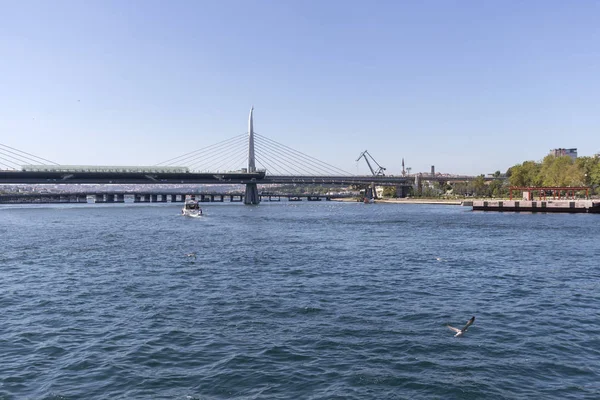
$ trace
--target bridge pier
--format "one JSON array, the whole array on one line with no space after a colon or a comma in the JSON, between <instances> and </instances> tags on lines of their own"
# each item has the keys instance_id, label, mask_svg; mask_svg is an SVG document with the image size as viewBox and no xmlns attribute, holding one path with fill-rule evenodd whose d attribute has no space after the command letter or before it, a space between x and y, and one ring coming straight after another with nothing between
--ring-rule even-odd
<instances>
[{"instance_id":1,"label":"bridge pier","mask_svg":"<svg viewBox=\"0 0 600 400\"><path fill-rule=\"evenodd\" d=\"M376 185L372 184L365 189L365 197L368 199L376 199L377 197L375 186Z\"/></svg>"},{"instance_id":2,"label":"bridge pier","mask_svg":"<svg viewBox=\"0 0 600 400\"><path fill-rule=\"evenodd\" d=\"M247 186L246 187L244 199L244 204L249 205L256 205L260 203L260 197L258 193L257 183L249 183L245 185Z\"/></svg>"},{"instance_id":3,"label":"bridge pier","mask_svg":"<svg viewBox=\"0 0 600 400\"><path fill-rule=\"evenodd\" d=\"M396 186L396 195L400 198L406 198L409 194L410 187L406 186Z\"/></svg>"},{"instance_id":4,"label":"bridge pier","mask_svg":"<svg viewBox=\"0 0 600 400\"><path fill-rule=\"evenodd\" d=\"M134 197L134 203L143 203L150 202L150 195L142 194L135 194Z\"/></svg>"},{"instance_id":5,"label":"bridge pier","mask_svg":"<svg viewBox=\"0 0 600 400\"><path fill-rule=\"evenodd\" d=\"M243 200L243 195L230 195L230 202L242 202Z\"/></svg>"},{"instance_id":6,"label":"bridge pier","mask_svg":"<svg viewBox=\"0 0 600 400\"><path fill-rule=\"evenodd\" d=\"M414 187L415 193L420 194L422 194L422 175L420 172L419 174L415 176L415 182Z\"/></svg>"}]
</instances>

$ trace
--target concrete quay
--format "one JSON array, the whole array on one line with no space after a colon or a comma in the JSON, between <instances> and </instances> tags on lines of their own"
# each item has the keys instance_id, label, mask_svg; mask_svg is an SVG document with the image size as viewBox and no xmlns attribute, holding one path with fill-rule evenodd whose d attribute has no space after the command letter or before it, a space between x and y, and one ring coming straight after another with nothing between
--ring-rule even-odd
<instances>
[{"instance_id":1,"label":"concrete quay","mask_svg":"<svg viewBox=\"0 0 600 400\"><path fill-rule=\"evenodd\" d=\"M475 201L463 202L463 206L472 206L473 211L520 212L566 213L600 213L600 201L588 200L539 200L535 201L529 200L496 200L492 201L480 200L473 200Z\"/></svg>"}]
</instances>

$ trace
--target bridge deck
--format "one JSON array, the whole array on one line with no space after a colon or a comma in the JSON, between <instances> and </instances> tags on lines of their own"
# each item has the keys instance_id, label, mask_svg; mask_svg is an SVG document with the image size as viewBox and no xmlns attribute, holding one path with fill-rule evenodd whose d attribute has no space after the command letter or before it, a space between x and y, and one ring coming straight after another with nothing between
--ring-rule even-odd
<instances>
[{"instance_id":1,"label":"bridge deck","mask_svg":"<svg viewBox=\"0 0 600 400\"><path fill-rule=\"evenodd\" d=\"M338 176L285 176L267 175L263 172L246 173L242 172L212 173L150 173L128 172L77 172L27 171L0 171L0 183L43 184L245 184L249 183L276 184L369 184L374 182L378 185L412 185L412 179L408 177Z\"/></svg>"}]
</instances>

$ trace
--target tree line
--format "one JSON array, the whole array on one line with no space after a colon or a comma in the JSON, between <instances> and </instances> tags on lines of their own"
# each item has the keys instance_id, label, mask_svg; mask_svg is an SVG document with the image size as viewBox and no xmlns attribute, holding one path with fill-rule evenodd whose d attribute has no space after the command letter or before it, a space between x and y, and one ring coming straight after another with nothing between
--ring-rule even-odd
<instances>
[{"instance_id":1,"label":"tree line","mask_svg":"<svg viewBox=\"0 0 600 400\"><path fill-rule=\"evenodd\" d=\"M486 181L483 174L468 182L457 182L451 185L445 182L439 182L429 186L423 187L420 193L413 193L414 196L431 197L438 197L446 195L465 197L493 197L498 198L509 197L509 186L526 187L538 187L542 186L561 187L574 187L583 186L592 188L591 194L600 193L600 157L579 157L574 160L568 156L560 156L548 155L540 162L528 161L509 167L504 175L499 170L493 174L498 180Z\"/></svg>"},{"instance_id":2,"label":"tree line","mask_svg":"<svg viewBox=\"0 0 600 400\"><path fill-rule=\"evenodd\" d=\"M583 186L597 188L600 184L600 157L579 157L574 160L568 156L564 156L556 157L552 155L548 155L541 162L527 161L509 168L506 174L509 178L510 185L515 186Z\"/></svg>"}]
</instances>

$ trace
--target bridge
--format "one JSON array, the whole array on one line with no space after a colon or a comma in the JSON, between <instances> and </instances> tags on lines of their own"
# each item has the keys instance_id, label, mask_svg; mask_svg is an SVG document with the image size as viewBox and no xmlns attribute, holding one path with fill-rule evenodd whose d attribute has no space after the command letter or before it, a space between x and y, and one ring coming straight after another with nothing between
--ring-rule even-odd
<instances>
[{"instance_id":1,"label":"bridge","mask_svg":"<svg viewBox=\"0 0 600 400\"><path fill-rule=\"evenodd\" d=\"M245 194L241 192L230 192L226 193L212 192L191 193L187 190L169 191L168 193L164 190L156 190L152 191L90 191L68 192L26 193L0 194L0 204L53 204L76 203L124 203L128 202L135 203L183 203L188 195L193 195L200 202L243 202ZM290 202L305 201L329 201L333 199L341 199L355 197L351 194L327 194L315 193L291 194L271 192L265 193L260 192L259 197L261 201L274 202L279 202L283 200Z\"/></svg>"},{"instance_id":2,"label":"bridge","mask_svg":"<svg viewBox=\"0 0 600 400\"><path fill-rule=\"evenodd\" d=\"M185 173L151 172L147 171L137 172L86 172L73 169L68 172L49 171L45 172L31 171L0 171L0 183L43 184L251 184L255 183L266 184L297 184L348 185L374 184L384 186L394 186L411 184L413 178L407 177L339 176L305 176L301 175L295 176L268 175L263 171L252 172L200 173L191 172Z\"/></svg>"},{"instance_id":3,"label":"bridge","mask_svg":"<svg viewBox=\"0 0 600 400\"><path fill-rule=\"evenodd\" d=\"M65 166L5 145L0 144L0 169L0 184L134 184L138 185L151 184L177 185L184 184L244 184L246 188L243 198L245 204L259 204L261 200L257 185L262 184L335 185L396 186L403 196L419 179L432 181L473 180L473 176L455 177L429 176L421 174L410 176L360 176L352 174L281 144L254 132L253 113L252 107L249 116L247 133L151 166L142 167L122 166Z\"/></svg>"}]
</instances>

